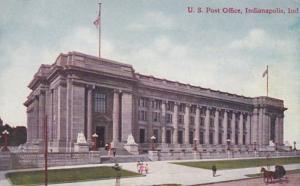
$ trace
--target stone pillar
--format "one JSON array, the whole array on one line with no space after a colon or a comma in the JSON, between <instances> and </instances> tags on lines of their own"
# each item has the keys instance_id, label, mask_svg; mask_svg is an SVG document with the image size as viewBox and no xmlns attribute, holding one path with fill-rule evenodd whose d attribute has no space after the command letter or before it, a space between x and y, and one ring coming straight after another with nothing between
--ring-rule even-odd
<instances>
[{"instance_id":1,"label":"stone pillar","mask_svg":"<svg viewBox=\"0 0 300 186\"><path fill-rule=\"evenodd\" d=\"M249 145L250 144L251 136L251 124L250 117L250 113L247 114L246 127L246 133L247 131L246 136L246 145Z\"/></svg>"},{"instance_id":2,"label":"stone pillar","mask_svg":"<svg viewBox=\"0 0 300 186\"><path fill-rule=\"evenodd\" d=\"M122 127L122 142L127 142L128 135L132 134L132 130L133 114L133 100L132 95L131 93L123 92L122 95L122 102L121 100L122 106L121 112L122 123L121 121Z\"/></svg>"},{"instance_id":3,"label":"stone pillar","mask_svg":"<svg viewBox=\"0 0 300 186\"><path fill-rule=\"evenodd\" d=\"M34 102L34 122L33 122L34 124L32 128L33 129L32 138L33 136L33 141L36 143L38 141L39 125L39 98L40 97L36 96Z\"/></svg>"},{"instance_id":4,"label":"stone pillar","mask_svg":"<svg viewBox=\"0 0 300 186\"><path fill-rule=\"evenodd\" d=\"M279 122L279 118L280 117L276 116L275 123L275 143L279 144L280 140L279 137L280 139L280 129L279 124L280 126Z\"/></svg>"},{"instance_id":5,"label":"stone pillar","mask_svg":"<svg viewBox=\"0 0 300 186\"><path fill-rule=\"evenodd\" d=\"M161 136L162 140L162 143L166 143L166 101L163 101L161 106L162 112L162 138Z\"/></svg>"},{"instance_id":6,"label":"stone pillar","mask_svg":"<svg viewBox=\"0 0 300 186\"><path fill-rule=\"evenodd\" d=\"M118 90L114 90L113 101L113 137L112 141L113 145L115 145L119 142L118 138L119 130L119 112L120 108L119 103L119 92Z\"/></svg>"},{"instance_id":7,"label":"stone pillar","mask_svg":"<svg viewBox=\"0 0 300 186\"><path fill-rule=\"evenodd\" d=\"M216 146L219 142L218 137L219 139L219 111L217 108L215 112L214 123L214 130L215 128L214 137L214 143Z\"/></svg>"},{"instance_id":8,"label":"stone pillar","mask_svg":"<svg viewBox=\"0 0 300 186\"><path fill-rule=\"evenodd\" d=\"M209 129L210 115L210 111L208 107L206 107L205 122L205 133L204 137L205 136L204 140L204 144L209 144Z\"/></svg>"},{"instance_id":9,"label":"stone pillar","mask_svg":"<svg viewBox=\"0 0 300 186\"><path fill-rule=\"evenodd\" d=\"M148 117L147 115L148 119L146 137L147 137L146 141L150 143L151 143L151 137L153 134L153 113L152 102L155 100L151 98L149 98L148 109Z\"/></svg>"},{"instance_id":10,"label":"stone pillar","mask_svg":"<svg viewBox=\"0 0 300 186\"><path fill-rule=\"evenodd\" d=\"M197 140L197 144L199 144L200 138L199 136L200 132L200 109L198 105L197 105L196 109L195 122L195 132L194 136L195 134L195 139Z\"/></svg>"},{"instance_id":11,"label":"stone pillar","mask_svg":"<svg viewBox=\"0 0 300 186\"><path fill-rule=\"evenodd\" d=\"M172 118L173 116L172 120L174 129L173 134L173 144L178 144L178 104L180 103L175 102L174 107L174 112Z\"/></svg>"},{"instance_id":12,"label":"stone pillar","mask_svg":"<svg viewBox=\"0 0 300 186\"><path fill-rule=\"evenodd\" d=\"M232 131L231 129L232 133L231 138L231 144L234 145L235 145L235 132L236 134L235 127L235 123L236 117L235 119L236 116L234 110L232 113L231 127Z\"/></svg>"},{"instance_id":13,"label":"stone pillar","mask_svg":"<svg viewBox=\"0 0 300 186\"><path fill-rule=\"evenodd\" d=\"M283 120L284 122L284 116L280 116L282 117L279 117L279 135L280 133L279 138L279 144L282 145L284 144L284 132L283 134L284 130L284 125Z\"/></svg>"},{"instance_id":14,"label":"stone pillar","mask_svg":"<svg viewBox=\"0 0 300 186\"><path fill-rule=\"evenodd\" d=\"M188 104L186 104L184 118L184 142L185 144L189 144L189 131L190 115L190 105Z\"/></svg>"},{"instance_id":15,"label":"stone pillar","mask_svg":"<svg viewBox=\"0 0 300 186\"><path fill-rule=\"evenodd\" d=\"M87 134L86 138L88 142L92 142L92 112L93 112L92 108L93 102L92 93L92 89L88 88L87 91Z\"/></svg>"},{"instance_id":16,"label":"stone pillar","mask_svg":"<svg viewBox=\"0 0 300 186\"><path fill-rule=\"evenodd\" d=\"M238 143L239 145L243 145L243 136L244 132L243 125L243 121L244 117L243 119L243 114L241 111L239 119L239 139Z\"/></svg>"},{"instance_id":17,"label":"stone pillar","mask_svg":"<svg viewBox=\"0 0 300 186\"><path fill-rule=\"evenodd\" d=\"M66 106L67 117L66 122L67 120L66 127L66 144L67 142L66 150L67 152L71 151L70 147L72 132L72 115L73 101L72 96L73 98L73 87L72 80L69 78L67 78L67 97L66 101L67 107ZM58 98L59 100L59 95Z\"/></svg>"},{"instance_id":18,"label":"stone pillar","mask_svg":"<svg viewBox=\"0 0 300 186\"><path fill-rule=\"evenodd\" d=\"M251 118L251 144L254 144L255 141L258 145L258 124L259 120L258 115L258 108L254 108Z\"/></svg>"},{"instance_id":19,"label":"stone pillar","mask_svg":"<svg viewBox=\"0 0 300 186\"><path fill-rule=\"evenodd\" d=\"M57 141L61 142L66 140L66 112L65 114L66 108L66 88L60 85L60 86L57 87L57 108L57 115L55 119L57 121L55 121L57 125L55 126L57 127L53 129L57 131L55 136Z\"/></svg>"},{"instance_id":20,"label":"stone pillar","mask_svg":"<svg viewBox=\"0 0 300 186\"><path fill-rule=\"evenodd\" d=\"M223 124L222 122L223 126L223 132L224 130L223 135L223 140L222 141L224 145L227 145L227 126L228 114L226 110L224 110Z\"/></svg>"}]
</instances>

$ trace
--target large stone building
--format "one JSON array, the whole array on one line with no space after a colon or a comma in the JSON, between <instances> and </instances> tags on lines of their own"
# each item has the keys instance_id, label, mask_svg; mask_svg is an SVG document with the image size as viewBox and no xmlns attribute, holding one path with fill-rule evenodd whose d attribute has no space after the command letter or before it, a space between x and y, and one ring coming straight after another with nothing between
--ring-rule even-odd
<instances>
[{"instance_id":1,"label":"large stone building","mask_svg":"<svg viewBox=\"0 0 300 186\"><path fill-rule=\"evenodd\" d=\"M54 152L73 152L78 133L83 132L89 142L92 142L92 134L97 133L99 137L97 142L100 147L110 142L119 147L126 142L128 137L131 133L141 149L147 150L150 146L152 136L156 137L157 148L188 148L196 144L199 149L212 150L227 149L229 144L232 148L238 148L244 150L251 150L255 144L258 149L265 149L272 140L279 148L283 143L284 111L286 110L282 100L268 97L246 97L159 78L136 73L131 65L121 63L76 52L71 52L67 54L60 54L53 65L41 65L28 87L32 90L25 103L27 110L27 124L28 128L27 145L35 148L44 142L44 119L47 115L49 145L49 149Z\"/></svg>"}]
</instances>

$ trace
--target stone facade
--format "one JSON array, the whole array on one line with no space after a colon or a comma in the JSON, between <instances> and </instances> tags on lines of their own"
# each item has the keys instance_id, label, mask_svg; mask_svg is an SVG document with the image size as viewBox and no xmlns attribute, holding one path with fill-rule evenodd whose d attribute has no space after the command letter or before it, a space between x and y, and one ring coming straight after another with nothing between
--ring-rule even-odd
<instances>
[{"instance_id":1,"label":"stone facade","mask_svg":"<svg viewBox=\"0 0 300 186\"><path fill-rule=\"evenodd\" d=\"M83 132L90 145L92 141L92 134L98 133L97 142L99 146L112 142L113 146L118 147L126 142L128 135L132 134L140 149L147 150L151 147L151 135L156 137L156 148L195 148L207 150L223 150L229 147L234 149L249 150L255 148L263 150L272 140L279 147L283 145L283 123L285 107L282 100L268 97L258 97L252 98L190 85L136 73L131 65L91 56L76 52L70 52L66 54L60 54L53 65L42 65L28 86L32 91L24 104L27 108L27 123L28 129L27 146L36 149L41 148L44 138L44 121L47 115L49 149L53 152L73 152L78 133Z\"/></svg>"}]
</instances>

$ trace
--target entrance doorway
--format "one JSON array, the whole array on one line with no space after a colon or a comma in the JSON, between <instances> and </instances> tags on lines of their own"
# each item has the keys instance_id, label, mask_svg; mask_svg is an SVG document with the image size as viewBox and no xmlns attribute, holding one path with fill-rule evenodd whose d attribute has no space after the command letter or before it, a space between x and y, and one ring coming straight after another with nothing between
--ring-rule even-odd
<instances>
[{"instance_id":1,"label":"entrance doorway","mask_svg":"<svg viewBox=\"0 0 300 186\"><path fill-rule=\"evenodd\" d=\"M105 145L105 127L103 126L97 126L96 129L96 134L98 135L97 142L97 146L100 147L104 147Z\"/></svg>"}]
</instances>

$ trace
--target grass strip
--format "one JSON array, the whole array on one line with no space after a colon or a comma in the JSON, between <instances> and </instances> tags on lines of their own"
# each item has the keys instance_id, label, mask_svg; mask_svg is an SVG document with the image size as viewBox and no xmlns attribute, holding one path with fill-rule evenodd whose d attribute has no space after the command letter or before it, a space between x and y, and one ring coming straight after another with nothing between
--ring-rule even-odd
<instances>
[{"instance_id":1,"label":"grass strip","mask_svg":"<svg viewBox=\"0 0 300 186\"><path fill-rule=\"evenodd\" d=\"M252 167L257 167L270 165L282 165L289 164L300 163L300 157L291 157L287 158L279 158L259 159L254 159L234 160L228 160L208 161L203 161L183 162L171 162L178 165L182 165L191 167L207 169L211 169L213 165L217 165L216 166L218 170L231 169L245 168Z\"/></svg>"},{"instance_id":2,"label":"grass strip","mask_svg":"<svg viewBox=\"0 0 300 186\"><path fill-rule=\"evenodd\" d=\"M141 176L140 174L133 172L125 170L116 171L113 167L107 166L103 166L99 167L80 168L72 169L64 169L48 170L48 183L52 184L57 183L74 182L92 180L105 179L109 179L116 178L116 176L127 177ZM22 172L17 172L7 173L6 176L11 180L12 184L17 185L35 185L44 183L44 171L26 171Z\"/></svg>"}]
</instances>

